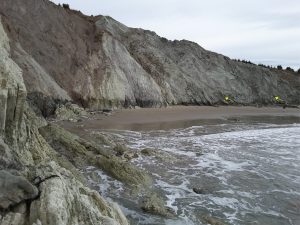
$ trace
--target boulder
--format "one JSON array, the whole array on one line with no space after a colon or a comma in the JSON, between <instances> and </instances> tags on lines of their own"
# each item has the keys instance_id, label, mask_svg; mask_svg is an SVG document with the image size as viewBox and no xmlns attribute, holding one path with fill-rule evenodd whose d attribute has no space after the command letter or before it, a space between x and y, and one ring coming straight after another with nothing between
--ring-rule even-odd
<instances>
[{"instance_id":1,"label":"boulder","mask_svg":"<svg viewBox=\"0 0 300 225\"><path fill-rule=\"evenodd\" d=\"M55 112L55 118L58 120L67 120L77 122L80 118L81 117L86 116L88 113L82 108L75 104L67 103L65 105L61 105L63 106L57 108Z\"/></svg>"},{"instance_id":2,"label":"boulder","mask_svg":"<svg viewBox=\"0 0 300 225\"><path fill-rule=\"evenodd\" d=\"M197 194L207 194L208 192L209 191L205 189L200 187L196 187L192 189L194 190L193 191Z\"/></svg>"},{"instance_id":3,"label":"boulder","mask_svg":"<svg viewBox=\"0 0 300 225\"><path fill-rule=\"evenodd\" d=\"M125 154L125 152L127 152L130 150L124 145L120 144L116 144L116 146L112 149L116 152L116 156L121 156Z\"/></svg>"},{"instance_id":4,"label":"boulder","mask_svg":"<svg viewBox=\"0 0 300 225\"><path fill-rule=\"evenodd\" d=\"M141 154L148 157L154 157L159 160L161 161L175 163L177 160L177 158L171 154L167 152L161 150L149 148L146 148L141 150Z\"/></svg>"},{"instance_id":5,"label":"boulder","mask_svg":"<svg viewBox=\"0 0 300 225\"><path fill-rule=\"evenodd\" d=\"M202 218L205 223L212 225L226 225L226 224L213 217L206 215L207 216L203 216Z\"/></svg>"},{"instance_id":6,"label":"boulder","mask_svg":"<svg viewBox=\"0 0 300 225\"><path fill-rule=\"evenodd\" d=\"M30 183L29 181L22 177L13 175L10 173L3 170L1 170L0 173L0 209L7 209L10 207L15 206L22 202L33 199L37 197L39 192L37 188Z\"/></svg>"},{"instance_id":7,"label":"boulder","mask_svg":"<svg viewBox=\"0 0 300 225\"><path fill-rule=\"evenodd\" d=\"M143 211L156 215L167 217L175 217L176 215L174 211L174 210L169 207L165 206L165 202L155 193L150 194L152 195L146 197L143 202L141 207Z\"/></svg>"},{"instance_id":8,"label":"boulder","mask_svg":"<svg viewBox=\"0 0 300 225\"><path fill-rule=\"evenodd\" d=\"M107 173L116 179L128 185L139 186L144 186L146 187L151 185L152 183L152 179L148 174L147 172L133 165L128 162L122 160L118 157L114 156L108 157L98 156L97 159L97 165Z\"/></svg>"},{"instance_id":9,"label":"boulder","mask_svg":"<svg viewBox=\"0 0 300 225\"><path fill-rule=\"evenodd\" d=\"M91 139L98 144L101 145L114 146L115 144L115 143L112 137L105 133L97 131L91 131L90 136Z\"/></svg>"},{"instance_id":10,"label":"boulder","mask_svg":"<svg viewBox=\"0 0 300 225\"><path fill-rule=\"evenodd\" d=\"M136 152L130 149L126 146L122 144L118 144L112 149L116 152L116 156L117 156L123 159L130 161L131 159L138 158L139 156Z\"/></svg>"}]
</instances>

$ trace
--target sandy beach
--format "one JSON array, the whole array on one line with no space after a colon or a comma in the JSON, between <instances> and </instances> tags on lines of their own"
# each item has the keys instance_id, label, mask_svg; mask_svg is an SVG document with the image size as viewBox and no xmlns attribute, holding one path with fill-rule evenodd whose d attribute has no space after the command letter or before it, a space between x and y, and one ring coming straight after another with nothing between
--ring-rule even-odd
<instances>
[{"instance_id":1,"label":"sandy beach","mask_svg":"<svg viewBox=\"0 0 300 225\"><path fill-rule=\"evenodd\" d=\"M284 119L281 118L293 118L296 122L300 122L300 109L294 108L288 108L284 109L281 107L260 107L262 108L246 106L245 107L227 106L221 106L217 107L205 106L171 106L173 107L161 108L151 108L129 109L116 110L109 115L99 114L92 115L88 118L77 123L67 122L58 122L68 129L83 129L81 128L90 129L127 129L131 130L150 129L165 129L191 126L203 123L210 123L214 121L219 123L225 120L232 120L236 122L237 118L254 117L263 122L273 117L274 122L279 123Z\"/></svg>"}]
</instances>

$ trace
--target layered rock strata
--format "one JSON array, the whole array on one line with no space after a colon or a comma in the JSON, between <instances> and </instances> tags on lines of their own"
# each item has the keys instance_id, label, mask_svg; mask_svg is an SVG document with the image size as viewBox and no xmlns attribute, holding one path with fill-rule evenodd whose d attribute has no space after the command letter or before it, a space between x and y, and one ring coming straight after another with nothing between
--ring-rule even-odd
<instances>
[{"instance_id":1,"label":"layered rock strata","mask_svg":"<svg viewBox=\"0 0 300 225\"><path fill-rule=\"evenodd\" d=\"M72 100L84 107L96 110L109 108L134 106L155 107L177 104L210 105L223 104L224 96L229 96L233 104L247 105L256 104L274 104L274 96L279 96L289 104L300 104L300 76L293 72L267 68L235 61L225 56L205 50L197 44L186 40L178 41L170 41L157 35L153 32L141 29L130 28L109 17L103 16L86 16L78 12L58 6L46 0L14 0L13 5L11 0L2 0L0 7L0 12L5 20L5 24L12 46L12 57L23 71L25 84L28 91L28 100L46 116L54 113L56 105L62 102Z\"/></svg>"}]
</instances>

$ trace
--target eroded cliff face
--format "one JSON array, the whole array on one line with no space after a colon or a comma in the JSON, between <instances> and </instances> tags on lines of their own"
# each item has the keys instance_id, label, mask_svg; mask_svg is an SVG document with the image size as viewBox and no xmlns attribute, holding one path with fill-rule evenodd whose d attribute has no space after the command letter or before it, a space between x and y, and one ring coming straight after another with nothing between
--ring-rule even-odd
<instances>
[{"instance_id":1,"label":"eroded cliff face","mask_svg":"<svg viewBox=\"0 0 300 225\"><path fill-rule=\"evenodd\" d=\"M25 84L28 91L28 97L38 108L42 109L44 115L53 113L52 109L59 100L73 100L85 107L96 109L130 106L158 107L170 104L195 104L204 105L221 104L225 96L230 96L238 104L272 104L273 96L278 95L287 102L299 104L300 84L300 77L292 73L242 63L231 60L227 57L205 50L195 43L187 41L169 41L160 37L153 32L130 28L109 17L100 16L92 17L85 16L78 12L63 8L45 0L14 0L13 5L10 0L2 0L0 7L0 11L5 21L5 28L8 32L12 47L12 57L23 71Z\"/></svg>"},{"instance_id":2,"label":"eroded cliff face","mask_svg":"<svg viewBox=\"0 0 300 225\"><path fill-rule=\"evenodd\" d=\"M117 204L107 202L100 196L98 192L92 190L85 185L84 178L77 171L73 164L59 152L51 147L40 133L39 128L46 126L47 122L42 118L38 118L27 105L26 98L27 91L23 79L23 71L15 62L11 57L11 48L8 37L2 25L2 17L0 17L0 83L1 87L0 92L0 147L0 225L48 225L89 224L98 225L102 224L109 225L128 225L127 220ZM73 145L73 141L69 140L65 144ZM88 150L84 149L82 156L86 155ZM62 130L60 136L65 132ZM54 132L51 136L55 136Z\"/></svg>"}]
</instances>

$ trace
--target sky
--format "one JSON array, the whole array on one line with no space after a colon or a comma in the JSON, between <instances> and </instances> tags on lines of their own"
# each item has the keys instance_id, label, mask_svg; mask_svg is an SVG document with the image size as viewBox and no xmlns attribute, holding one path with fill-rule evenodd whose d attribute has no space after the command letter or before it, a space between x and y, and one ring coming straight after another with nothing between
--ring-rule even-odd
<instances>
[{"instance_id":1,"label":"sky","mask_svg":"<svg viewBox=\"0 0 300 225\"><path fill-rule=\"evenodd\" d=\"M180 40L184 39L196 42L207 50L218 52L234 59L245 59L257 63L276 66L276 65L289 66L295 69L300 69L300 0L186 0L79 0L51 0L56 3L68 3L72 9L79 10L85 14L90 15L108 15L122 23L130 27L141 28L154 31L160 36L165 37L171 40Z\"/></svg>"}]
</instances>

